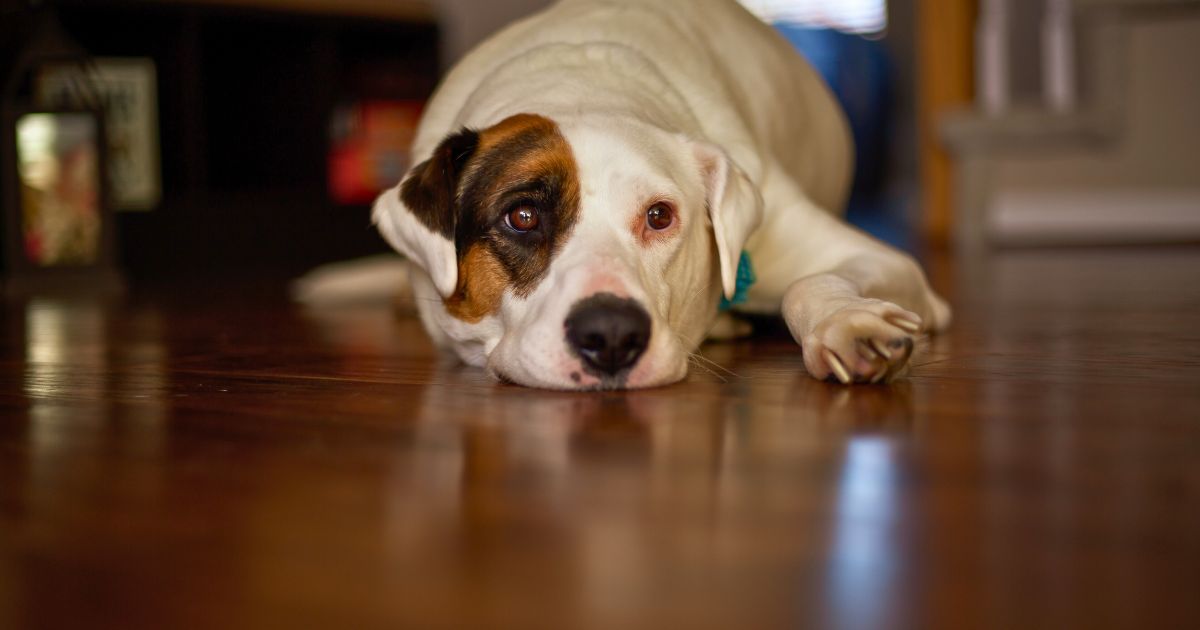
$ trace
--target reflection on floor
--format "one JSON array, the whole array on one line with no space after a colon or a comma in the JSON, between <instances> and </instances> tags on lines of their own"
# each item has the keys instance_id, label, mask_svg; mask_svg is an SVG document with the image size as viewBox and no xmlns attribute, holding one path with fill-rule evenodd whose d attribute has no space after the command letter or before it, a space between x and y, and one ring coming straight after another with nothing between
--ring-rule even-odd
<instances>
[{"instance_id":1,"label":"reflection on floor","mask_svg":"<svg viewBox=\"0 0 1200 630\"><path fill-rule=\"evenodd\" d=\"M6 308L0 371L0 628L387 627L653 628L894 627L1197 627L1200 608L1195 596L1200 498L1200 250L1016 252L979 262L933 265L934 282L957 306L953 331L925 343L911 379L889 386L842 387L810 380L791 340L774 337L704 348L711 365L676 386L635 393L565 394L503 386L437 357L413 320L372 305L303 313L282 300L282 287L217 288L104 303L40 299Z\"/></svg>"}]
</instances>

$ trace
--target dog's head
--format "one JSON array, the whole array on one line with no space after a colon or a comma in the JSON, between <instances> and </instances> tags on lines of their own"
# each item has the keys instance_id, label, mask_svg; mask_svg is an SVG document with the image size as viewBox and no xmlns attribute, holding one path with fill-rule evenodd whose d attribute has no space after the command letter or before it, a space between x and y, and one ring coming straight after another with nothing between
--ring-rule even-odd
<instances>
[{"instance_id":1,"label":"dog's head","mask_svg":"<svg viewBox=\"0 0 1200 630\"><path fill-rule=\"evenodd\" d=\"M559 125L543 116L519 113L483 130L465 129L444 139L429 159L413 168L401 184L378 199L373 218L389 242L423 269L440 300L420 304L425 323L469 361L487 366L497 377L524 385L561 389L644 387L677 381L686 374L688 353L695 349L714 320L720 295L733 296L738 259L746 239L761 219L762 203L757 191L720 148L640 123L615 119Z\"/></svg>"}]
</instances>

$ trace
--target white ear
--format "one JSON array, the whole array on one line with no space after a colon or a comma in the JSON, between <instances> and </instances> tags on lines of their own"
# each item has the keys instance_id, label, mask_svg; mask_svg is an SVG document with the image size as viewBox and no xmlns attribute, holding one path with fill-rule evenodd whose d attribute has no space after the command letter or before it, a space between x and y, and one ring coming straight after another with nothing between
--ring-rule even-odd
<instances>
[{"instance_id":1,"label":"white ear","mask_svg":"<svg viewBox=\"0 0 1200 630\"><path fill-rule=\"evenodd\" d=\"M437 291L444 297L450 297L456 289L458 280L457 255L455 241L459 212L457 199L460 175L478 145L478 133L464 129L443 140L428 159L414 167L400 185L386 191L377 198L372 211L373 221L389 244L428 273Z\"/></svg>"},{"instance_id":2,"label":"white ear","mask_svg":"<svg viewBox=\"0 0 1200 630\"><path fill-rule=\"evenodd\" d=\"M449 297L457 287L457 261L455 245L451 239L432 230L420 221L415 214L405 207L400 196L400 185L383 192L376 200L372 210L372 220L388 243L399 252L426 271L438 292L444 297Z\"/></svg>"},{"instance_id":3,"label":"white ear","mask_svg":"<svg viewBox=\"0 0 1200 630\"><path fill-rule=\"evenodd\" d=\"M760 191L722 149L710 144L694 142L694 153L699 164L706 191L706 201L716 240L724 295L728 299L733 299L736 289L736 277L741 254L746 241L761 222L763 215L763 203Z\"/></svg>"}]
</instances>

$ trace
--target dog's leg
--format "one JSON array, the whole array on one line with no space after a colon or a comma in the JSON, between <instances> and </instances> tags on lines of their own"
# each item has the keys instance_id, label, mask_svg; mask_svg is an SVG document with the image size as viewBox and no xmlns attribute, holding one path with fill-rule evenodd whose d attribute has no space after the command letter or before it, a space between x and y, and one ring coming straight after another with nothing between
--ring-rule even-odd
<instances>
[{"instance_id":1,"label":"dog's leg","mask_svg":"<svg viewBox=\"0 0 1200 630\"><path fill-rule=\"evenodd\" d=\"M773 219L758 244L768 261L766 272L770 284L782 292L781 312L794 338L802 345L806 369L817 379L835 378L842 383L891 381L906 369L919 334L945 329L950 319L950 307L931 290L920 267L911 257L871 238L811 204L802 195Z\"/></svg>"}]
</instances>

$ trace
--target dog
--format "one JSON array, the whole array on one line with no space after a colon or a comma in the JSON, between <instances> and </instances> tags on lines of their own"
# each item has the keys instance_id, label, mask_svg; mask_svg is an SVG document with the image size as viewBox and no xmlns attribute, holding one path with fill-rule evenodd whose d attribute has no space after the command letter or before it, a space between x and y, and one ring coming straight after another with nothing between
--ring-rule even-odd
<instances>
[{"instance_id":1,"label":"dog","mask_svg":"<svg viewBox=\"0 0 1200 630\"><path fill-rule=\"evenodd\" d=\"M668 384L685 378L689 356L706 337L727 337L737 330L730 312L781 315L800 346L809 375L846 384L890 381L905 371L916 336L946 328L952 315L912 258L867 236L839 219L850 185L853 156L847 121L823 80L780 36L732 0L563 0L491 37L456 65L431 97L411 147L416 164L397 186L382 193L373 206L372 219L386 240L413 264L411 283L422 324L437 345L504 381L532 387L566 390L641 388Z\"/></svg>"}]
</instances>

